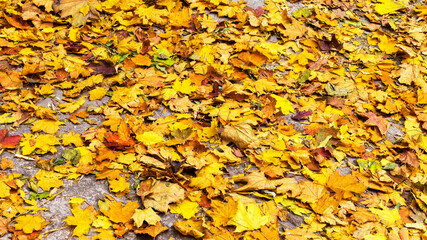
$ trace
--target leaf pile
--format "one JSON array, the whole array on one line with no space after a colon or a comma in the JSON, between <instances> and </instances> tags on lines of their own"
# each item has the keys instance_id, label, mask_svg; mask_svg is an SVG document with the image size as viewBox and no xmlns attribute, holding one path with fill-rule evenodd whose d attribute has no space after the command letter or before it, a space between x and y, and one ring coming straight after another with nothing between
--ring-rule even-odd
<instances>
[{"instance_id":1,"label":"leaf pile","mask_svg":"<svg viewBox=\"0 0 427 240\"><path fill-rule=\"evenodd\" d=\"M267 0L264 6L253 9L244 3L225 0L107 0L1 1L0 36L0 123L5 126L0 132L0 152L15 154L13 161L33 160L39 171L31 176L19 174L12 161L4 157L0 164L0 235L11 234L14 239L34 239L47 236L54 223L42 214L49 209L49 202L64 191L64 180L78 180L87 174L108 182L111 194L99 199L96 206L88 205L82 197L69 198L71 214L63 220L79 239L116 239L132 233L155 237L168 229L161 221L166 214L180 214L173 227L182 234L203 239L401 239L426 239L427 184L427 77L427 5L406 0L327 1L309 0L291 2ZM86 130L72 132L74 125Z\"/></svg>"}]
</instances>

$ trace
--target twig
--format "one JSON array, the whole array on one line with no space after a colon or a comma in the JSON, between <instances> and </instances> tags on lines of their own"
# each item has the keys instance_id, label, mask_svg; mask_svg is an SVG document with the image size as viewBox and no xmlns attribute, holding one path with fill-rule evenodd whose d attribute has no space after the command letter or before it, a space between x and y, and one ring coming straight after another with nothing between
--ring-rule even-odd
<instances>
[{"instance_id":1,"label":"twig","mask_svg":"<svg viewBox=\"0 0 427 240\"><path fill-rule=\"evenodd\" d=\"M18 158L19 158L30 161L36 161L36 159L29 157L16 153L14 156Z\"/></svg>"}]
</instances>

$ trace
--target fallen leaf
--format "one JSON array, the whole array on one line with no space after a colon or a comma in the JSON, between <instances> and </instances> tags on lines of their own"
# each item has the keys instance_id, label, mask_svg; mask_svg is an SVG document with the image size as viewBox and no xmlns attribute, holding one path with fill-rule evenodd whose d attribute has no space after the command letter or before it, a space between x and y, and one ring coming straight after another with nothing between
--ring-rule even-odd
<instances>
[{"instance_id":1,"label":"fallen leaf","mask_svg":"<svg viewBox=\"0 0 427 240\"><path fill-rule=\"evenodd\" d=\"M14 226L16 230L23 230L25 234L26 233L28 234L33 232L34 231L38 231L43 229L47 224L47 223L44 218L38 215L33 216L31 215L23 215L25 216L20 216L15 219L16 223Z\"/></svg>"},{"instance_id":2,"label":"fallen leaf","mask_svg":"<svg viewBox=\"0 0 427 240\"><path fill-rule=\"evenodd\" d=\"M260 141L259 140L255 135L251 126L246 122L240 122L236 124L231 126L226 126L221 134L221 137L236 144L238 147L243 149L248 148L256 148L260 145Z\"/></svg>"},{"instance_id":3,"label":"fallen leaf","mask_svg":"<svg viewBox=\"0 0 427 240\"><path fill-rule=\"evenodd\" d=\"M7 136L9 132L7 129L4 129L0 130L0 149L13 148L15 148L18 144L20 141L22 137L20 136Z\"/></svg>"},{"instance_id":4,"label":"fallen leaf","mask_svg":"<svg viewBox=\"0 0 427 240\"><path fill-rule=\"evenodd\" d=\"M134 219L135 226L139 227L138 228L142 226L143 222L145 221L150 225L156 225L161 219L152 208L145 208L147 209L139 210L141 209L136 209L134 214L132 216L133 221Z\"/></svg>"}]
</instances>

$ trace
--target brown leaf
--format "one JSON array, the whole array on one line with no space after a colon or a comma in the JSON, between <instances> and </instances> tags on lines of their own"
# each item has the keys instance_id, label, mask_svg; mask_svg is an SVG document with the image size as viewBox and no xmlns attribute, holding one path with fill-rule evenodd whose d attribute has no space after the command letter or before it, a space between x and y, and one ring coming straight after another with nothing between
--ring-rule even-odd
<instances>
[{"instance_id":1,"label":"brown leaf","mask_svg":"<svg viewBox=\"0 0 427 240\"><path fill-rule=\"evenodd\" d=\"M414 153L410 151L407 151L399 155L399 160L404 163L409 165L415 168L418 168L419 166L419 160L415 153Z\"/></svg>"},{"instance_id":2,"label":"brown leaf","mask_svg":"<svg viewBox=\"0 0 427 240\"><path fill-rule=\"evenodd\" d=\"M185 195L184 189L177 184L163 181L154 180L148 191L143 192L138 191L138 195L143 196L143 203L146 208L150 207L158 211L166 213L169 209L169 204L174 202L178 202L184 199Z\"/></svg>"},{"instance_id":3,"label":"brown leaf","mask_svg":"<svg viewBox=\"0 0 427 240\"><path fill-rule=\"evenodd\" d=\"M365 115L369 118L366 122L365 120L365 125L368 126L375 126L379 129L381 134L384 135L386 134L388 130L391 125L387 120L380 116L378 116L371 112L370 112Z\"/></svg>"}]
</instances>

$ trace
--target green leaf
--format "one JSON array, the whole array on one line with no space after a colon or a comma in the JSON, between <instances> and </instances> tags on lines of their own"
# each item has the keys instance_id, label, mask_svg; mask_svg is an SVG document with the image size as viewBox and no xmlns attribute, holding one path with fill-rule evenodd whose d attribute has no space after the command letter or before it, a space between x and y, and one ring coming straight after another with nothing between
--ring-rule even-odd
<instances>
[{"instance_id":1,"label":"green leaf","mask_svg":"<svg viewBox=\"0 0 427 240\"><path fill-rule=\"evenodd\" d=\"M78 164L79 160L81 157L80 151L74 148L75 149L67 149L63 151L62 156L65 159L71 162L72 165L76 166Z\"/></svg>"}]
</instances>

